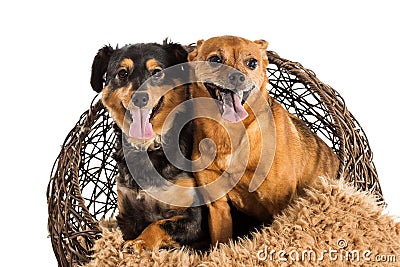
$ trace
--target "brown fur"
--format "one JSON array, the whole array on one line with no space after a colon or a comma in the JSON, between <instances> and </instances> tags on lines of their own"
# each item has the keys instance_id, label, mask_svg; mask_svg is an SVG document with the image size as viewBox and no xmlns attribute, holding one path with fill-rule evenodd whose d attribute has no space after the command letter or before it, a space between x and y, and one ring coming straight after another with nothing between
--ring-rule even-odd
<instances>
[{"instance_id":1,"label":"brown fur","mask_svg":"<svg viewBox=\"0 0 400 267\"><path fill-rule=\"evenodd\" d=\"M158 68L159 69L163 69L159 66L159 62L158 64L157 60L153 59L149 59L146 63L146 68L150 71L151 71Z\"/></svg>"},{"instance_id":2,"label":"brown fur","mask_svg":"<svg viewBox=\"0 0 400 267\"><path fill-rule=\"evenodd\" d=\"M130 240L125 242L122 248L122 252L129 253L132 251L139 252L145 249L149 249L158 248L165 246L171 247L179 247L179 244L173 240L172 240L171 236L162 229L161 225L167 221L176 221L182 217L176 216L171 218L154 222L144 229L142 233L134 240Z\"/></svg>"},{"instance_id":3,"label":"brown fur","mask_svg":"<svg viewBox=\"0 0 400 267\"><path fill-rule=\"evenodd\" d=\"M112 91L107 85L103 90L102 97L102 101L105 106L110 112L114 120L118 125L125 133L129 133L129 125L126 120L125 116L126 110L131 100L132 95L134 92L132 88L128 87L121 88L118 90Z\"/></svg>"},{"instance_id":4,"label":"brown fur","mask_svg":"<svg viewBox=\"0 0 400 267\"><path fill-rule=\"evenodd\" d=\"M238 129L244 125L249 141L249 159L245 167L245 172L236 186L224 197L208 204L210 213L209 220L210 232L213 245L217 242L227 242L232 235L232 221L227 201L231 201L236 208L260 220L266 221L278 214L307 186L312 185L319 176L326 175L334 177L337 172L339 162L333 151L319 138L314 134L297 118L291 115L277 102L269 97L266 87L268 81L265 70L268 63L266 52L267 42L261 40L253 42L245 39L231 36L215 37L205 41L199 41L195 50L189 54L189 61L205 61L213 55L218 55L224 58L223 63L240 71L261 90L264 99L256 98L250 96L244 106L249 115L240 123L228 123L219 118L215 120L201 118L195 119L195 139L193 155L193 160L201 159L199 144L202 139L209 138L215 142L217 147L217 153L215 158L207 168L195 174L198 185L205 185L217 180L224 170L231 166L239 166L233 168L240 168L243 161L242 151L233 151L230 142L239 144L244 136ZM260 146L262 138L268 138L269 132L261 132L256 120L256 116L267 112L264 103L268 102L272 113L276 131L275 138L276 150L270 171L265 179L255 192L248 192L249 185L259 161L261 151ZM194 98L210 96L204 84L197 83L192 86L192 93ZM250 70L246 65L246 61L250 56L257 59L259 64L256 69ZM195 104L195 111L201 113L202 109L207 108ZM215 76L224 77L224 73L215 72ZM233 134L229 135L223 126L229 128ZM201 75L197 69L196 76Z\"/></svg>"},{"instance_id":5,"label":"brown fur","mask_svg":"<svg viewBox=\"0 0 400 267\"><path fill-rule=\"evenodd\" d=\"M132 70L134 66L134 63L132 59L126 58L122 60L120 64L121 68L126 68L124 69Z\"/></svg>"}]
</instances>

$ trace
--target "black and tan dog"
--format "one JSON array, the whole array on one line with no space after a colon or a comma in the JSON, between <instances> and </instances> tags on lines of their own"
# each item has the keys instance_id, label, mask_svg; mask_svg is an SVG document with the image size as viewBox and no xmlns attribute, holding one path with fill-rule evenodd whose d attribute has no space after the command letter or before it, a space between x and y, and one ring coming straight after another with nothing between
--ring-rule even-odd
<instances>
[{"instance_id":1,"label":"black and tan dog","mask_svg":"<svg viewBox=\"0 0 400 267\"><path fill-rule=\"evenodd\" d=\"M181 45L164 41L162 45L154 43L128 45L119 49L108 46L101 48L93 61L91 83L94 90L102 93L102 102L115 120L118 139L115 156L119 170L117 182L119 213L116 219L125 241L123 252L137 252L143 249L154 249L162 247L175 247L183 245L200 248L207 244L208 232L207 223L204 218L205 207L190 207L196 196L189 189L184 196L175 185L187 188L195 186L194 178L189 172L177 167L166 158L165 148L174 144L176 136L180 136L177 145L169 156L178 158L177 154L181 152L186 159L190 159L192 151L193 137L192 123L188 123L183 127L174 122L182 121L181 116L187 116L188 110L183 110L176 112L171 122L164 125L169 114L187 98L188 89L185 85L175 86L185 74L171 76L163 70L171 66L187 61L187 52ZM149 191L156 192L160 197L150 195ZM170 203L181 203L176 205Z\"/></svg>"},{"instance_id":2,"label":"black and tan dog","mask_svg":"<svg viewBox=\"0 0 400 267\"><path fill-rule=\"evenodd\" d=\"M192 86L192 93L194 98L206 97L215 99L217 109L221 113L213 119L199 117L195 121L195 141L193 149L193 160L209 159L212 155L207 155L208 148L199 142L205 138L212 139L216 145L216 156L207 168L194 174L199 186L204 186L218 180L224 172L223 180L236 179L235 174L240 176L237 184L222 197L208 204L209 210L209 224L212 243L225 242L232 236L232 221L229 202L241 211L263 221L268 221L283 210L303 189L317 181L319 176L336 176L339 162L333 151L319 138L309 130L301 120L290 114L277 102L269 96L266 88L268 81L266 74L266 69L268 62L266 51L268 43L262 40L252 41L232 36L222 36L198 41L196 49L189 54L189 61L207 61L209 66L195 68L195 75L198 82ZM260 162L268 159L260 158L263 137L268 143L275 142L275 152L272 156L270 168L255 191L250 192L249 187ZM270 119L274 121L275 128L272 134L269 130L261 130L257 117L269 118L268 111L270 109ZM201 115L207 108L195 101L195 112ZM207 200L212 199L214 194L221 193L211 190L204 193ZM249 137L247 145L241 145L244 134ZM249 155L248 160L242 156L245 154ZM240 127L244 127L245 133L241 132ZM260 90L258 96L255 96L256 90ZM224 64L233 68L223 68ZM231 146L236 145L236 150ZM242 169L244 174L239 174Z\"/></svg>"}]
</instances>

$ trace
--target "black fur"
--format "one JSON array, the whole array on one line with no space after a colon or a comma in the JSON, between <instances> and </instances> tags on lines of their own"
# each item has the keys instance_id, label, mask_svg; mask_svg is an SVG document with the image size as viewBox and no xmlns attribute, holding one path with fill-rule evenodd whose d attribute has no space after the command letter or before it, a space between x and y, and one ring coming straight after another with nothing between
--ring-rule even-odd
<instances>
[{"instance_id":1,"label":"black fur","mask_svg":"<svg viewBox=\"0 0 400 267\"><path fill-rule=\"evenodd\" d=\"M93 89L98 93L102 91L105 80L104 78L104 74L106 73L108 65L109 62L112 54L113 54L114 50L111 46L104 46L104 47L100 49L94 59L92 66L92 71L91 80L90 82Z\"/></svg>"},{"instance_id":2,"label":"black fur","mask_svg":"<svg viewBox=\"0 0 400 267\"><path fill-rule=\"evenodd\" d=\"M168 146L176 142L173 140L179 132L179 125L182 120L181 118L188 116L188 113L182 113L177 115L174 121L174 125L169 132L164 135L161 149L145 151L134 149L127 140L125 136L118 127L118 135L122 139L118 143L117 151L115 154L115 158L118 164L122 164L123 173L120 173L120 182L130 188L138 189L138 183L147 188L150 187L161 187L166 185L163 181L174 181L178 175L183 173L183 171L170 162L167 158L164 152L164 147ZM190 160L193 143L193 123L190 122L184 126L180 134L178 147L171 148L169 156L172 158L179 158L178 153L178 148L186 159ZM165 180L157 179L161 175ZM190 166L185 165L185 169L190 169ZM136 179L131 179L133 175ZM130 167L128 170L128 164Z\"/></svg>"},{"instance_id":3,"label":"black fur","mask_svg":"<svg viewBox=\"0 0 400 267\"><path fill-rule=\"evenodd\" d=\"M178 215L183 216L180 220L167 221L161 225L165 232L169 234L173 240L182 245L190 246L197 249L203 249L207 248L209 243L208 239L207 210L205 206L182 209L166 208L165 205L153 199L143 198L131 200L123 199L124 213L119 213L117 217L118 224L123 234L125 240L131 240L135 238L151 223L156 221L173 217ZM165 180L174 182L183 171L178 168L173 164L169 162L164 153L164 149L142 151L134 149L126 140L125 136L118 127L117 130L118 141L116 144L116 152L113 156L117 162L119 170L119 177L118 184L130 189L135 190L139 193L140 188L138 183L145 187L161 187L165 186ZM192 148L193 125L190 121L181 131L179 141L179 147L183 155L188 159L190 159ZM178 124L176 122L176 127L172 127L169 134L165 136L162 146L165 146L173 142L172 139L177 132ZM159 174L166 179L162 180L157 179ZM181 114L183 117L187 114Z\"/></svg>"},{"instance_id":4,"label":"black fur","mask_svg":"<svg viewBox=\"0 0 400 267\"><path fill-rule=\"evenodd\" d=\"M92 65L91 86L96 92L100 92L103 88L104 84L108 84L113 89L117 89L125 85L120 83L111 78L115 77L118 67L118 63L127 56L135 61L135 66L134 70L130 75L129 80L133 80L133 87L138 88L148 79L152 76L145 71L144 65L147 60L151 58L157 59L160 63L164 63L165 68L187 61L187 52L181 45L174 43L169 43L165 40L163 44L151 43L143 43L125 46L119 49L114 50L111 46L105 46L99 50L95 57ZM106 75L104 80L105 73Z\"/></svg>"}]
</instances>

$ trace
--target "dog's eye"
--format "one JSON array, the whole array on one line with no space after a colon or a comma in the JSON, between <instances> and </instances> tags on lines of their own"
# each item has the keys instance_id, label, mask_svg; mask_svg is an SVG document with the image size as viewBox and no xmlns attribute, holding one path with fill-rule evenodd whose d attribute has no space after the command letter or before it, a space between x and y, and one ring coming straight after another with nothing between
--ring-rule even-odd
<instances>
[{"instance_id":1,"label":"dog's eye","mask_svg":"<svg viewBox=\"0 0 400 267\"><path fill-rule=\"evenodd\" d=\"M253 58L250 58L246 63L247 66L252 70L256 69L258 65L258 63L257 59Z\"/></svg>"},{"instance_id":2,"label":"dog's eye","mask_svg":"<svg viewBox=\"0 0 400 267\"><path fill-rule=\"evenodd\" d=\"M151 73L152 77L158 79L162 78L163 77L163 73L161 69L154 69Z\"/></svg>"},{"instance_id":3,"label":"dog's eye","mask_svg":"<svg viewBox=\"0 0 400 267\"><path fill-rule=\"evenodd\" d=\"M126 69L122 69L118 71L118 74L117 74L120 79L123 79L127 77L128 75L128 71Z\"/></svg>"},{"instance_id":4,"label":"dog's eye","mask_svg":"<svg viewBox=\"0 0 400 267\"><path fill-rule=\"evenodd\" d=\"M215 56L211 56L208 60L209 62L214 63L220 63L221 65L222 61L222 58L218 56L214 55Z\"/></svg>"}]
</instances>

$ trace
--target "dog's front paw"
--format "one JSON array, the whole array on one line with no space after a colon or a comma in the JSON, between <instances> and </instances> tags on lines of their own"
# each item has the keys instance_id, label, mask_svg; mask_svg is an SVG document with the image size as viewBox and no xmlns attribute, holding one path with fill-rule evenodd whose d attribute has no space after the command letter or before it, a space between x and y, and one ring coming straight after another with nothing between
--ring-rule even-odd
<instances>
[{"instance_id":1,"label":"dog's front paw","mask_svg":"<svg viewBox=\"0 0 400 267\"><path fill-rule=\"evenodd\" d=\"M122 249L121 248L122 253L135 254L139 254L144 250L146 249L146 244L144 240L140 239L134 239L136 240L131 240L127 241L123 244Z\"/></svg>"}]
</instances>

